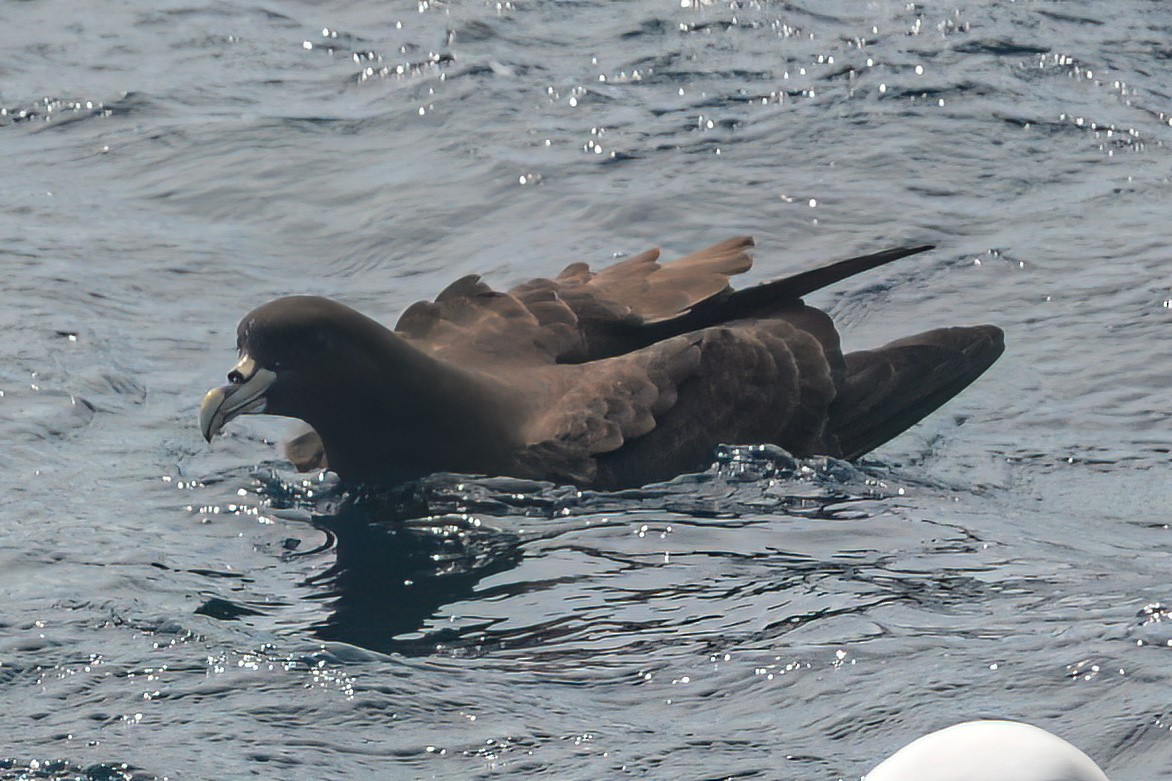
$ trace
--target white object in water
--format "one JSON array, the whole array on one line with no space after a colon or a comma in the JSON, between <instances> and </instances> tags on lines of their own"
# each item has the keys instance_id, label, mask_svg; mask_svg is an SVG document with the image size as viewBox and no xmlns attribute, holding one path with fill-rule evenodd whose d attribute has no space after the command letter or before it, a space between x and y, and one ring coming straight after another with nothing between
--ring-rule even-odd
<instances>
[{"instance_id":1,"label":"white object in water","mask_svg":"<svg viewBox=\"0 0 1172 781\"><path fill-rule=\"evenodd\" d=\"M965 722L924 736L909 744L884 761L864 777L866 781L1109 781L1106 775L1088 756L1066 741L1042 729L1023 723L999 720Z\"/></svg>"}]
</instances>

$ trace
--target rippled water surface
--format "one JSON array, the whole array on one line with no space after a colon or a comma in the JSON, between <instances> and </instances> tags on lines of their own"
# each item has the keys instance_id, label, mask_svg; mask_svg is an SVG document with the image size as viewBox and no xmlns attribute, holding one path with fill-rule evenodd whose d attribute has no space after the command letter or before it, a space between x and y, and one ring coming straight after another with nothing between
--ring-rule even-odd
<instances>
[{"instance_id":1,"label":"rippled water surface","mask_svg":"<svg viewBox=\"0 0 1172 781\"><path fill-rule=\"evenodd\" d=\"M1028 720L1077 743L1117 781L1172 779L1172 581L1172 352L1171 17L1155 2L593 2L123 2L92 5L41 0L0 4L0 436L5 495L0 553L0 699L6 724L0 778L651 778L856 779L887 753L927 730L982 715ZM675 255L745 232L758 238L754 279L912 240L940 248L817 294L855 348L944 324L995 322L1007 330L1007 355L961 397L857 466L727 448L707 473L611 496L514 481L438 476L397 496L341 494L328 476L300 479L270 446L289 430L280 420L241 419L211 449L198 437L194 408L234 360L234 324L250 307L289 291L331 295L384 320L473 270L502 287L583 259L597 265L656 244Z\"/></svg>"}]
</instances>

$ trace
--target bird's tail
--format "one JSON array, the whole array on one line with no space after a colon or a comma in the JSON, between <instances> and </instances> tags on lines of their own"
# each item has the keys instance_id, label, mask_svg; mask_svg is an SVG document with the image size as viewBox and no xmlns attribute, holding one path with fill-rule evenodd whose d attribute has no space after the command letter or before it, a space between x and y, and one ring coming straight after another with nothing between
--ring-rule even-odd
<instances>
[{"instance_id":1,"label":"bird's tail","mask_svg":"<svg viewBox=\"0 0 1172 781\"><path fill-rule=\"evenodd\" d=\"M899 434L938 408L970 384L995 362L1004 350L1004 335L1000 328L989 325L937 329L897 340L877 349L846 354L844 381L830 409L829 433L837 437L841 457L850 460L863 455Z\"/></svg>"}]
</instances>

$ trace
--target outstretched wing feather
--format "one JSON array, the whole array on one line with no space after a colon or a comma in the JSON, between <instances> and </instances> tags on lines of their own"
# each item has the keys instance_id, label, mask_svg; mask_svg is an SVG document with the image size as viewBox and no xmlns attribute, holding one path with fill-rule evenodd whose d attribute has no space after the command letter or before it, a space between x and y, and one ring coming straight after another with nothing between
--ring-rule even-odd
<instances>
[{"instance_id":1,"label":"outstretched wing feather","mask_svg":"<svg viewBox=\"0 0 1172 781\"><path fill-rule=\"evenodd\" d=\"M621 323L631 327L674 318L700 303L729 290L729 277L747 270L752 263L746 251L752 244L751 238L741 236L667 264L659 264L660 251L654 248L595 273L584 263L572 264L554 279L534 279L504 293L493 290L477 276L467 276L451 284L431 302L420 302L407 309L396 326L396 331L434 353L473 366L580 362L615 353L613 344L600 349L594 344L610 325Z\"/></svg>"}]
</instances>

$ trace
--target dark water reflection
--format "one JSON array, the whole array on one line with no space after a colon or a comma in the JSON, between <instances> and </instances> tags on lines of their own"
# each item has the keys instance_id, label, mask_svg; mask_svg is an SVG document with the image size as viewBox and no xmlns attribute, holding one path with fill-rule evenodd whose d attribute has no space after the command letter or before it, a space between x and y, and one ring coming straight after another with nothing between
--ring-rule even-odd
<instances>
[{"instance_id":1,"label":"dark water reflection","mask_svg":"<svg viewBox=\"0 0 1172 781\"><path fill-rule=\"evenodd\" d=\"M483 526L478 519L457 515L410 519L383 510L374 515L368 507L347 503L333 516L314 516L314 525L332 534L336 562L327 571L307 582L317 593L313 598L329 600L330 614L325 621L312 627L313 635L324 640L334 640L385 653L425 654L483 643L489 624L426 631L413 638L442 606L470 598L483 578L515 567L521 555L518 537Z\"/></svg>"},{"instance_id":2,"label":"dark water reflection","mask_svg":"<svg viewBox=\"0 0 1172 781\"><path fill-rule=\"evenodd\" d=\"M598 493L523 480L442 475L389 488L288 479L278 471L257 472L260 494L274 511L300 511L312 526L326 535L326 542L310 551L290 551L289 558L331 552L335 561L324 571L307 578L311 601L326 603L329 616L307 628L317 637L387 654L471 653L542 645L557 636L560 619L500 632L493 627L502 620L467 616L438 627L433 623L445 606L474 599L482 603L549 588L552 582L516 580L485 587L483 580L518 567L527 546L540 545L544 556L561 549L607 558L623 567L643 565L638 558L590 549L563 538L582 528L582 518L594 529L626 522L607 518L641 517L649 525L719 518L722 528L735 529L743 515L767 512L829 522L866 519L877 500L889 494L881 480L848 463L824 458L799 461L773 446L721 447L709 472L682 476L667 483L615 493ZM769 588L783 591L815 573L835 577L854 567L793 557L786 580ZM215 597L196 611L224 621L262 613L245 605ZM822 610L812 615L786 617L788 629L831 614ZM515 524L520 518L541 521L520 534L494 526ZM712 551L711 556L744 557L732 551ZM664 595L649 592L647 601Z\"/></svg>"}]
</instances>

